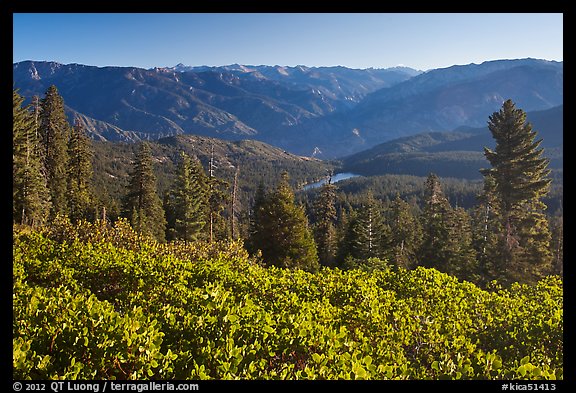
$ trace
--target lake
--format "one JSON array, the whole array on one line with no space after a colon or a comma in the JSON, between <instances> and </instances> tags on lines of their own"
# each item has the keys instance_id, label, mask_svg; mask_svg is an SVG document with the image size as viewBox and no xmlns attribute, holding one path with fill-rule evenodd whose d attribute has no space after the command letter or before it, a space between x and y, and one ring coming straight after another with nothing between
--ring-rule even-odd
<instances>
[{"instance_id":1,"label":"lake","mask_svg":"<svg viewBox=\"0 0 576 393\"><path fill-rule=\"evenodd\" d=\"M332 176L332 182L330 183L335 183L340 181L359 176L361 176L353 173L339 173ZM305 185L303 189L306 190L314 189L323 185L327 182L328 178L325 178L317 182Z\"/></svg>"}]
</instances>

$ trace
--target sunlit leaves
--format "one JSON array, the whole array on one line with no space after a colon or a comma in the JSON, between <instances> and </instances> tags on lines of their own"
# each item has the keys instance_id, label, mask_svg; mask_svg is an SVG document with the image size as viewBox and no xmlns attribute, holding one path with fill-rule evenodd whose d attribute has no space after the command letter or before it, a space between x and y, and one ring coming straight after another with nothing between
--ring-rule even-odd
<instances>
[{"instance_id":1,"label":"sunlit leaves","mask_svg":"<svg viewBox=\"0 0 576 393\"><path fill-rule=\"evenodd\" d=\"M15 230L13 252L13 378L52 379L379 379L557 379L563 376L563 282L552 276L534 285L515 285L506 290L495 286L489 292L432 269L339 270L323 268L317 273L260 266L249 258L239 243L160 243L137 236L120 222L116 229L83 222L75 226L63 222L47 233Z\"/></svg>"}]
</instances>

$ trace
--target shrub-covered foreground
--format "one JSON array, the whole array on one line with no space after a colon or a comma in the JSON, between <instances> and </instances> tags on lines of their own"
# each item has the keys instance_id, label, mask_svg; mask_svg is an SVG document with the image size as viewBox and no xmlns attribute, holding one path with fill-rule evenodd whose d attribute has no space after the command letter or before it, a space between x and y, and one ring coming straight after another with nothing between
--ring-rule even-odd
<instances>
[{"instance_id":1,"label":"shrub-covered foreground","mask_svg":"<svg viewBox=\"0 0 576 393\"><path fill-rule=\"evenodd\" d=\"M37 232L15 228L13 252L13 378L20 379L205 379L256 379L562 379L563 281L552 276L534 286L514 285L511 289L487 291L431 269L374 271L323 269L317 274L259 266L246 255L240 244L162 244L141 240L125 226L104 229L88 223L75 228L62 224L56 230Z\"/></svg>"}]
</instances>

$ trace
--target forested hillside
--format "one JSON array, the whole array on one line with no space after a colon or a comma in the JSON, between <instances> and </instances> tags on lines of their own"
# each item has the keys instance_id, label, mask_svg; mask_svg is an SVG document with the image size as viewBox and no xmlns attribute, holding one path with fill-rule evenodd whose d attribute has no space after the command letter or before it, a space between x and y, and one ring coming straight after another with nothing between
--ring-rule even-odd
<instances>
[{"instance_id":1,"label":"forested hillside","mask_svg":"<svg viewBox=\"0 0 576 393\"><path fill-rule=\"evenodd\" d=\"M483 153L484 147L494 148L495 142L487 127L478 128L463 127L451 132L434 132L417 134L392 140L356 154L342 158L342 170L364 175L405 174L409 175L424 176L431 172L443 177L474 179L481 179L480 169L487 167L488 163ZM541 146L545 148L544 155L550 159L550 167L561 178L563 166L563 105L546 110L527 113L527 119L538 132L538 137L542 139Z\"/></svg>"},{"instance_id":2,"label":"forested hillside","mask_svg":"<svg viewBox=\"0 0 576 393\"><path fill-rule=\"evenodd\" d=\"M347 206L358 207L362 204L369 192L386 207L399 195L401 199L409 202L414 209L419 211L423 206L426 189L425 184L427 176L401 175L390 174L378 176L358 176L335 183L338 204ZM470 180L459 178L441 177L442 189L451 206L457 206L469 210L474 208L478 203L478 197L482 192L483 184L482 180ZM562 172L552 172L552 180L550 191L543 199L547 207L548 214L553 215L562 210L563 200L563 187ZM307 205L311 205L313 200L318 196L319 188L297 193L297 198Z\"/></svg>"},{"instance_id":3,"label":"forested hillside","mask_svg":"<svg viewBox=\"0 0 576 393\"><path fill-rule=\"evenodd\" d=\"M207 174L211 166L213 175L226 181L229 185L230 195L237 172L237 191L240 210L248 210L260 181L272 188L277 182L282 171L288 171L291 175L291 182L295 189L321 178L334 169L332 164L312 158L297 156L261 142L249 140L232 142L218 139L192 135L179 135L150 142L151 152L156 164L154 168L158 186L158 192L161 196L173 183L176 166L180 159L181 151L199 160ZM117 142L100 142L96 141L92 143L94 154L92 159L94 170L94 181L97 193L103 201L109 201L112 207L108 212L114 217L118 216L120 201L129 178L129 173L138 148L138 144Z\"/></svg>"}]
</instances>

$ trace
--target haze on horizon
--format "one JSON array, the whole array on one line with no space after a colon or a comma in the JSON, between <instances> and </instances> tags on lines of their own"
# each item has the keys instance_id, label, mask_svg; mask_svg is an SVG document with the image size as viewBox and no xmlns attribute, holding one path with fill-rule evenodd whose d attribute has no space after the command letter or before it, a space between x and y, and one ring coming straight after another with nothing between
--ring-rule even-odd
<instances>
[{"instance_id":1,"label":"haze on horizon","mask_svg":"<svg viewBox=\"0 0 576 393\"><path fill-rule=\"evenodd\" d=\"M381 14L333 13L301 14L297 13L249 14L224 13L220 14L133 14L13 13L13 62L28 60L74 63L98 66L170 67L180 63L193 66L216 66L234 64L254 65L313 66L343 66L351 68L384 68L403 66L424 70L502 59L530 58L563 61L563 13L525 13L513 14L479 13L417 14Z\"/></svg>"}]
</instances>

